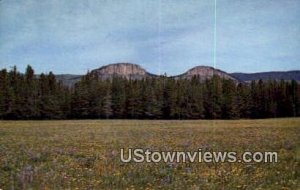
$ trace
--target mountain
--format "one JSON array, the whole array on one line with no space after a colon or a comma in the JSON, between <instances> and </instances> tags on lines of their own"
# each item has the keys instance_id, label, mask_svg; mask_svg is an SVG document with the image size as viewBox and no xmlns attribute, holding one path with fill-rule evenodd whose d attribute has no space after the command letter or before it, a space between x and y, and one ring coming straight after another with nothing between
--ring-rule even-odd
<instances>
[{"instance_id":1,"label":"mountain","mask_svg":"<svg viewBox=\"0 0 300 190\"><path fill-rule=\"evenodd\" d=\"M148 72L140 66L136 64L126 63L117 63L115 64L110 64L91 71L91 74L96 74L100 79L104 80L112 78L114 76L118 76L123 77L129 79L142 79L148 77L158 77L158 75L155 75ZM206 66L197 66L180 75L176 76L172 76L173 78L178 79L190 79L194 76L198 76L201 80L209 79L210 78L214 75L220 76L221 78L230 79L236 81L238 80L231 76L229 74L223 71Z\"/></svg>"},{"instance_id":2,"label":"mountain","mask_svg":"<svg viewBox=\"0 0 300 190\"><path fill-rule=\"evenodd\" d=\"M59 75L55 75L55 76L58 81L62 81L62 82L65 86L69 86L69 87L74 85L74 84L82 79L80 78L84 75L79 75L65 74L61 74Z\"/></svg>"},{"instance_id":3,"label":"mountain","mask_svg":"<svg viewBox=\"0 0 300 190\"><path fill-rule=\"evenodd\" d=\"M268 79L275 80L282 80L280 79L287 80L293 80L293 79L300 82L300 71L287 71L285 72L269 72L251 73L231 73L230 75L235 78L236 78L241 81L247 82L255 80L261 80L259 79L266 80L270 80Z\"/></svg>"},{"instance_id":4,"label":"mountain","mask_svg":"<svg viewBox=\"0 0 300 190\"><path fill-rule=\"evenodd\" d=\"M171 76L172 78L179 79L190 79L194 76L198 76L201 80L210 79L213 75L217 75L222 78L234 80L234 81L247 82L260 79L265 80L271 79L274 80L291 80L293 79L300 82L300 71L273 72L249 73L227 73L221 70L212 67L206 66L197 66L184 73L176 76ZM143 79L149 77L158 77L158 75L152 74L148 72L140 66L136 64L126 63L114 63L116 64L111 64L103 66L97 69L91 71L91 74L96 74L99 78L103 80L110 79L114 76L118 76L123 77L129 79ZM57 80L62 81L64 85L69 86L73 86L76 82L80 81L80 80L83 75L77 75L64 74L60 75L56 75Z\"/></svg>"},{"instance_id":5,"label":"mountain","mask_svg":"<svg viewBox=\"0 0 300 190\"><path fill-rule=\"evenodd\" d=\"M216 75L222 78L229 79L236 81L239 81L234 77L225 72L218 69L212 68L214 67L204 66L197 66L180 75L174 76L175 79L190 79L195 76L198 76L200 79L201 80L209 79Z\"/></svg>"},{"instance_id":6,"label":"mountain","mask_svg":"<svg viewBox=\"0 0 300 190\"><path fill-rule=\"evenodd\" d=\"M130 79L142 79L148 77L156 77L156 75L149 73L144 69L140 66L136 64L126 63L117 63L115 64L110 64L91 71L91 74L96 74L99 78L103 80L110 79L114 76L125 77L123 78Z\"/></svg>"}]
</instances>

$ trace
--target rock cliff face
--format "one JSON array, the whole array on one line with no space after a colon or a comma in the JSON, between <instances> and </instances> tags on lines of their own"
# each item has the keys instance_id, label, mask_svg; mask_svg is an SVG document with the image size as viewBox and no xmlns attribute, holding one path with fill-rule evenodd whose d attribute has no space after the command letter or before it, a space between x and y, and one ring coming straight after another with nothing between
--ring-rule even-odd
<instances>
[{"instance_id":1,"label":"rock cliff face","mask_svg":"<svg viewBox=\"0 0 300 190\"><path fill-rule=\"evenodd\" d=\"M115 64L110 64L94 70L90 73L97 74L99 78L103 80L110 79L115 76L127 78L125 79L142 79L148 77L152 77L156 75L154 75L149 73L144 69L140 66L136 64L126 63L119 63Z\"/></svg>"},{"instance_id":2,"label":"rock cliff face","mask_svg":"<svg viewBox=\"0 0 300 190\"><path fill-rule=\"evenodd\" d=\"M101 67L98 69L96 69L91 72L92 74L96 74L99 78L103 80L110 79L115 76L127 78L125 79L142 79L148 77L157 77L157 75L151 74L149 73L144 69L140 66L136 64L126 63L117 63L115 64L111 64ZM213 75L216 75L222 78L229 79L236 81L238 80L236 79L225 72L217 69L212 68L214 67L202 66L197 66L180 75L176 76L173 76L173 78L178 79L190 79L194 76L198 76L201 80L212 78Z\"/></svg>"},{"instance_id":3,"label":"rock cliff face","mask_svg":"<svg viewBox=\"0 0 300 190\"><path fill-rule=\"evenodd\" d=\"M234 81L247 82L260 79L265 80L282 80L280 79L287 80L291 80L293 79L299 82L300 80L300 71L275 72L251 73L233 73L229 74L223 71L207 66L197 66L180 75L175 76L171 76L172 78L179 79L190 79L194 76L198 76L201 80L210 79L213 75L217 75L222 78L234 80ZM120 76L129 79L142 79L148 77L159 77L156 75L149 73L139 65L127 63L118 63L116 64L110 64L97 69L90 71L98 75L99 79L104 79L102 80L110 79L114 76ZM66 75L56 75L57 79L58 80L62 81L64 85L69 86L73 86L76 82L80 81L80 80L83 75L70 75L64 74Z\"/></svg>"},{"instance_id":4,"label":"rock cliff face","mask_svg":"<svg viewBox=\"0 0 300 190\"><path fill-rule=\"evenodd\" d=\"M236 81L238 80L236 79L225 72L217 69L212 68L214 67L204 66L197 66L180 75L176 76L174 76L174 78L179 79L190 79L195 76L198 76L200 79L201 80L209 79L216 75L222 78L229 79Z\"/></svg>"}]
</instances>

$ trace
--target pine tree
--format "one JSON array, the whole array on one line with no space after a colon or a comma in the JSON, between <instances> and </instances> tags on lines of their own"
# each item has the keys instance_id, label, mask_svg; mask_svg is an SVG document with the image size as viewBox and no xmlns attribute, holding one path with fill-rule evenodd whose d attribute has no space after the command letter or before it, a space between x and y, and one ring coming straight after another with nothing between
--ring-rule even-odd
<instances>
[{"instance_id":1,"label":"pine tree","mask_svg":"<svg viewBox=\"0 0 300 190\"><path fill-rule=\"evenodd\" d=\"M10 99L9 95L9 83L8 74L6 69L4 69L0 71L0 119L4 119L6 116L8 108L9 100Z\"/></svg>"},{"instance_id":2,"label":"pine tree","mask_svg":"<svg viewBox=\"0 0 300 190\"><path fill-rule=\"evenodd\" d=\"M30 65L28 65L26 69L25 76L25 82L23 86L23 90L22 94L23 100L23 109L22 113L24 118L30 119L37 118L39 117L39 113L38 102L37 103L38 97L38 85L37 80L36 80L34 75L34 71Z\"/></svg>"},{"instance_id":3,"label":"pine tree","mask_svg":"<svg viewBox=\"0 0 300 190\"><path fill-rule=\"evenodd\" d=\"M112 80L112 104L113 114L114 118L125 118L125 114L126 108L125 109L126 101L126 92L125 87L126 79L121 78L117 77L114 77Z\"/></svg>"},{"instance_id":4,"label":"pine tree","mask_svg":"<svg viewBox=\"0 0 300 190\"><path fill-rule=\"evenodd\" d=\"M223 90L222 97L223 95L222 104L222 118L227 119L234 119L239 118L239 115L240 111L238 105L238 101L236 88L236 84L231 80L223 80Z\"/></svg>"},{"instance_id":5,"label":"pine tree","mask_svg":"<svg viewBox=\"0 0 300 190\"><path fill-rule=\"evenodd\" d=\"M220 77L216 76L213 76L213 78L205 81L206 87L206 91L204 104L205 110L205 114L208 119L216 119L221 118L222 114L221 106L222 98L222 83Z\"/></svg>"},{"instance_id":6,"label":"pine tree","mask_svg":"<svg viewBox=\"0 0 300 190\"><path fill-rule=\"evenodd\" d=\"M252 103L251 96L251 91L249 86L245 84L241 83L240 82L237 86L237 104L236 102L238 109L239 107L239 117L242 118L250 118L251 116L251 101Z\"/></svg>"}]
</instances>

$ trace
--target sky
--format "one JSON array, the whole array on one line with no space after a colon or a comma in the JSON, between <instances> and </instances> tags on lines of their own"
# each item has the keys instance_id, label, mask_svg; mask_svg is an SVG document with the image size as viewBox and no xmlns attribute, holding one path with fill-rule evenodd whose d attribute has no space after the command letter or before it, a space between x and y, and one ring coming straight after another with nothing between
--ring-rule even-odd
<instances>
[{"instance_id":1,"label":"sky","mask_svg":"<svg viewBox=\"0 0 300 190\"><path fill-rule=\"evenodd\" d=\"M92 70L111 63L127 62L138 64L151 73L173 75L181 74L191 68L200 65L214 66L214 36L215 0L69 0L0 0L0 69L5 68L9 69L15 65L23 73L28 64L34 68L36 73L52 71L56 74L85 74L88 70ZM300 70L300 0L217 0L216 19L216 68L229 72L249 72Z\"/></svg>"}]
</instances>

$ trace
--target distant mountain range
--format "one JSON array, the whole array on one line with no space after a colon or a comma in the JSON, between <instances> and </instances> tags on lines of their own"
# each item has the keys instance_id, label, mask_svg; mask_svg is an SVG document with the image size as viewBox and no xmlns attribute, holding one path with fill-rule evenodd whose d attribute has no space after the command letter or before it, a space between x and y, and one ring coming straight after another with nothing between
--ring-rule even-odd
<instances>
[{"instance_id":1,"label":"distant mountain range","mask_svg":"<svg viewBox=\"0 0 300 190\"><path fill-rule=\"evenodd\" d=\"M58 74L60 75L55 75L57 80L62 81L63 84L67 86L73 86L76 82L80 81L80 79L85 75L80 75L64 74Z\"/></svg>"},{"instance_id":2,"label":"distant mountain range","mask_svg":"<svg viewBox=\"0 0 300 190\"><path fill-rule=\"evenodd\" d=\"M271 79L278 80L284 79L282 80L293 80L300 81L300 72L299 70L297 71L287 71L277 72L279 71L273 72L269 72L251 73L231 73L230 75L240 81L244 81L245 82L262 79L263 80L267 80Z\"/></svg>"},{"instance_id":3,"label":"distant mountain range","mask_svg":"<svg viewBox=\"0 0 300 190\"><path fill-rule=\"evenodd\" d=\"M237 82L250 82L254 80L270 80L268 79L275 80L295 80L300 82L300 71L273 72L249 73L227 73L224 71L207 66L197 66L180 75L174 76L169 76L176 79L190 79L194 76L198 76L201 80L210 79L214 74L222 78L229 79L233 80ZM129 79L136 79L138 80L149 77L158 77L160 76L148 72L140 66L136 64L126 63L118 63L114 64L110 64L91 71L91 73L96 74L99 78L103 80L110 79L115 76L123 77ZM57 80L62 81L65 85L69 86L73 85L80 80L83 75L62 74L60 75L56 75Z\"/></svg>"}]
</instances>

